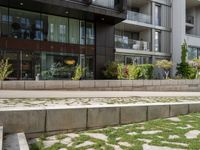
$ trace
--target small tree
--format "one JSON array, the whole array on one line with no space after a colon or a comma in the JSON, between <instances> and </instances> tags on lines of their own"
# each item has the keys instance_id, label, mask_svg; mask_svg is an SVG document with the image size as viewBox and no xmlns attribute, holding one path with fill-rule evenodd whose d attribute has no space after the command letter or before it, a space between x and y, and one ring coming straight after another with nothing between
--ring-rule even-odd
<instances>
[{"instance_id":1,"label":"small tree","mask_svg":"<svg viewBox=\"0 0 200 150\"><path fill-rule=\"evenodd\" d=\"M170 69L172 68L173 64L171 61L165 60L159 60L161 61L157 61L156 64L157 67L164 70L166 80L167 78L168 80Z\"/></svg>"},{"instance_id":2,"label":"small tree","mask_svg":"<svg viewBox=\"0 0 200 150\"><path fill-rule=\"evenodd\" d=\"M8 57L7 59L2 59L0 62L0 80L4 80L13 72L12 67L12 66L13 65L9 64L8 60L9 61Z\"/></svg>"},{"instance_id":3,"label":"small tree","mask_svg":"<svg viewBox=\"0 0 200 150\"><path fill-rule=\"evenodd\" d=\"M186 41L184 41L184 42L181 46L182 50L181 61L181 63L177 64L177 71L176 75L182 77L180 78L189 79L194 79L196 74L196 72L195 68L191 67L187 61L186 62L187 52L187 46L188 48Z\"/></svg>"}]
</instances>

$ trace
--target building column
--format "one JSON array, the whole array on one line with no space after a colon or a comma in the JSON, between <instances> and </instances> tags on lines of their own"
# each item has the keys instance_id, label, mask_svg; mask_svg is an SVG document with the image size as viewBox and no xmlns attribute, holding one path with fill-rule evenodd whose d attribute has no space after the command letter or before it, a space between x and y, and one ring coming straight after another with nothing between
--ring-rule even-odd
<instances>
[{"instance_id":1,"label":"building column","mask_svg":"<svg viewBox=\"0 0 200 150\"><path fill-rule=\"evenodd\" d=\"M173 76L175 76L176 72L176 68L178 62L179 64L181 61L181 46L183 43L185 38L186 22L185 24L186 12L186 0L173 0L172 3L172 46L172 60L174 65L172 71Z\"/></svg>"}]
</instances>

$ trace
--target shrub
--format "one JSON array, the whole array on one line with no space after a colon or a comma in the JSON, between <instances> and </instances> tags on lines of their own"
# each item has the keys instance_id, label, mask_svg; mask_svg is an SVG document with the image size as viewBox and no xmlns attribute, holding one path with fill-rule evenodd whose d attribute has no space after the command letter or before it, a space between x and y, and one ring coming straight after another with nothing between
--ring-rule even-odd
<instances>
[{"instance_id":1,"label":"shrub","mask_svg":"<svg viewBox=\"0 0 200 150\"><path fill-rule=\"evenodd\" d=\"M157 67L164 70L166 80L167 79L168 79L170 69L172 68L173 64L171 61L165 60L159 60L161 61L157 61L156 64Z\"/></svg>"},{"instance_id":2,"label":"shrub","mask_svg":"<svg viewBox=\"0 0 200 150\"><path fill-rule=\"evenodd\" d=\"M115 62L113 62L105 66L105 70L103 72L104 78L109 79L117 79L118 77L118 72L117 74L118 70L117 72L118 64Z\"/></svg>"},{"instance_id":3,"label":"shrub","mask_svg":"<svg viewBox=\"0 0 200 150\"><path fill-rule=\"evenodd\" d=\"M126 68L125 74L125 78L129 80L131 80L138 79L140 70L139 69L137 65L126 65L125 68L126 66L125 70Z\"/></svg>"},{"instance_id":4,"label":"shrub","mask_svg":"<svg viewBox=\"0 0 200 150\"><path fill-rule=\"evenodd\" d=\"M4 80L13 72L12 67L11 63L10 65L8 61L10 60L8 59L2 59L0 62L0 80Z\"/></svg>"},{"instance_id":5,"label":"shrub","mask_svg":"<svg viewBox=\"0 0 200 150\"><path fill-rule=\"evenodd\" d=\"M191 61L190 60L189 65L192 67L196 70L196 74L195 77L196 79L200 78L199 74L200 72L200 59L195 59Z\"/></svg>"},{"instance_id":6,"label":"shrub","mask_svg":"<svg viewBox=\"0 0 200 150\"><path fill-rule=\"evenodd\" d=\"M125 69L124 71L124 65L122 64L118 64L117 67L117 79L122 80L120 79L124 79L124 73Z\"/></svg>"},{"instance_id":7,"label":"shrub","mask_svg":"<svg viewBox=\"0 0 200 150\"><path fill-rule=\"evenodd\" d=\"M138 67L139 73L138 78L143 79L152 79L153 77L153 75L154 65L150 64L141 64L143 65L138 65Z\"/></svg>"},{"instance_id":8,"label":"shrub","mask_svg":"<svg viewBox=\"0 0 200 150\"><path fill-rule=\"evenodd\" d=\"M80 80L83 76L85 72L85 68L84 70L81 66L82 65L78 65L75 69L74 76L73 75L72 80Z\"/></svg>"}]
</instances>

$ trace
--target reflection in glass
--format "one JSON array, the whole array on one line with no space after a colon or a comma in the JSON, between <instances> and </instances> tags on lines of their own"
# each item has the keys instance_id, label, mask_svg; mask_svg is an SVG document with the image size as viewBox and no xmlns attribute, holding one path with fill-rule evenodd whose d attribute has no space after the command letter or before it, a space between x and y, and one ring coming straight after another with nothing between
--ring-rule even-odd
<instances>
[{"instance_id":1,"label":"reflection in glass","mask_svg":"<svg viewBox=\"0 0 200 150\"><path fill-rule=\"evenodd\" d=\"M87 22L86 25L86 44L89 45L94 45L94 41L95 43L94 38L95 40L94 35L95 35L94 32L94 24L92 23Z\"/></svg>"},{"instance_id":2,"label":"reflection in glass","mask_svg":"<svg viewBox=\"0 0 200 150\"><path fill-rule=\"evenodd\" d=\"M79 40L80 40L79 35L79 20L75 19L69 19L69 38L70 36L69 42L73 44L79 44L80 43Z\"/></svg>"}]
</instances>

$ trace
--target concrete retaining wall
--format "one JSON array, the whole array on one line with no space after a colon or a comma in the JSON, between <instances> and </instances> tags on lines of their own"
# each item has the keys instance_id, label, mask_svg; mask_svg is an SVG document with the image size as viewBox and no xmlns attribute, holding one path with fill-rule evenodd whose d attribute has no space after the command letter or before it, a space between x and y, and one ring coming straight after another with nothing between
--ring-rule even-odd
<instances>
[{"instance_id":1,"label":"concrete retaining wall","mask_svg":"<svg viewBox=\"0 0 200 150\"><path fill-rule=\"evenodd\" d=\"M31 135L39 133L59 133L63 131L67 131L67 132L83 130L97 128L101 128L109 126L114 126L142 122L154 119L163 118L173 117L179 115L187 114L189 113L200 112L200 103L183 103L179 104L154 104L138 105L134 105L100 106L65 107L61 108L44 108L24 109L13 109L9 108L0 110L0 124L3 124L5 133L22 132Z\"/></svg>"},{"instance_id":2,"label":"concrete retaining wall","mask_svg":"<svg viewBox=\"0 0 200 150\"><path fill-rule=\"evenodd\" d=\"M106 91L200 91L200 80L85 80L77 81L61 80L51 81L48 80L44 81L0 81L0 90L56 90L94 90L99 91L97 90Z\"/></svg>"}]
</instances>

